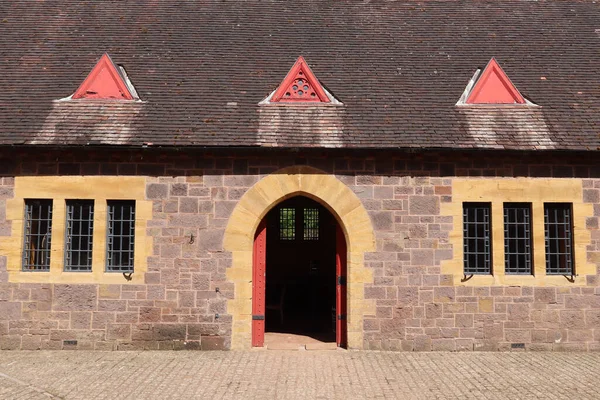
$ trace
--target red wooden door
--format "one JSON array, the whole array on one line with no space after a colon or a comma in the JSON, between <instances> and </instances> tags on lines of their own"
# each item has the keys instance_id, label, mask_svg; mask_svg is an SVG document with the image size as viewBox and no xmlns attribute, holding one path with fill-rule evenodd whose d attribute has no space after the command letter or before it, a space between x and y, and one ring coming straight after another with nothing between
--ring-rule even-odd
<instances>
[{"instance_id":1,"label":"red wooden door","mask_svg":"<svg viewBox=\"0 0 600 400\"><path fill-rule=\"evenodd\" d=\"M344 234L339 224L336 224L336 301L336 338L337 346L340 347L346 346L347 342L347 312L346 297L347 287L346 283L347 271L347 249Z\"/></svg>"},{"instance_id":2,"label":"red wooden door","mask_svg":"<svg viewBox=\"0 0 600 400\"><path fill-rule=\"evenodd\" d=\"M252 347L263 347L264 343L265 321L265 304L266 282L266 249L267 233L265 219L259 225L254 239L253 254L253 274L252 285L253 289L252 304Z\"/></svg>"}]
</instances>

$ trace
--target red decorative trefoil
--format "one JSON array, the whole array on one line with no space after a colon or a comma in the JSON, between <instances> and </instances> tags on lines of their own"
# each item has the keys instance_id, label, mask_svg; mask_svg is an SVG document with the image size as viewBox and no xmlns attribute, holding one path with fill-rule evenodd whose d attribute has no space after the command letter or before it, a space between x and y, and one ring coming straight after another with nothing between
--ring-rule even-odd
<instances>
[{"instance_id":1,"label":"red decorative trefoil","mask_svg":"<svg viewBox=\"0 0 600 400\"><path fill-rule=\"evenodd\" d=\"M323 88L315 76L302 56L300 56L272 97L271 102L330 102L330 101Z\"/></svg>"},{"instance_id":2,"label":"red decorative trefoil","mask_svg":"<svg viewBox=\"0 0 600 400\"><path fill-rule=\"evenodd\" d=\"M492 58L480 76L468 97L466 103L469 104L525 104L525 100L494 58Z\"/></svg>"},{"instance_id":3,"label":"red decorative trefoil","mask_svg":"<svg viewBox=\"0 0 600 400\"><path fill-rule=\"evenodd\" d=\"M133 100L133 96L127 86L122 75L119 72L116 66L106 52L100 59L96 65L74 94L72 99L101 99L124 100Z\"/></svg>"}]
</instances>

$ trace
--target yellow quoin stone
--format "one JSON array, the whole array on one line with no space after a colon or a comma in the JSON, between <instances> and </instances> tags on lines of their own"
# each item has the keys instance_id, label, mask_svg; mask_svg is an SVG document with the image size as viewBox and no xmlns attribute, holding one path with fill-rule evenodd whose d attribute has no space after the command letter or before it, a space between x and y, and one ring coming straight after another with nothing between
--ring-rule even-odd
<instances>
[{"instance_id":1,"label":"yellow quoin stone","mask_svg":"<svg viewBox=\"0 0 600 400\"><path fill-rule=\"evenodd\" d=\"M586 217L593 216L593 204L583 203L583 183L581 179L565 178L524 178L458 178L452 180L452 203L442 203L441 215L453 216L453 228L450 234L450 242L453 248L453 258L442 262L442 273L454 275L454 285L479 286L561 286L586 285L586 275L595 275L595 266L587 261L587 248L591 240L591 234L586 228ZM569 282L564 276L546 275L544 216L544 203L572 203L573 213L573 230L575 269L575 282ZM491 203L492 269L494 275L475 275L465 282L460 282L463 278L463 202L478 202ZM533 266L534 270L532 275L506 275L504 271L504 237L503 204L512 202L531 203L532 213Z\"/></svg>"},{"instance_id":2,"label":"yellow quoin stone","mask_svg":"<svg viewBox=\"0 0 600 400\"><path fill-rule=\"evenodd\" d=\"M232 349L247 349L251 347L252 275L252 256L254 235L260 222L272 208L282 201L294 196L303 195L317 201L327 208L335 217L345 233L347 247L348 299L348 348L363 348L363 335L362 322L365 315L375 315L375 303L371 300L364 300L364 284L373 282L372 271L364 267L364 253L375 251L375 238L370 218L360 200L351 190L334 176L310 167L298 166L283 169L263 178L245 193L234 209L227 225L224 238L224 248L232 253L232 267L227 270L227 278L235 283L234 298L228 301L228 312L233 317Z\"/></svg>"},{"instance_id":3,"label":"yellow quoin stone","mask_svg":"<svg viewBox=\"0 0 600 400\"><path fill-rule=\"evenodd\" d=\"M142 177L120 176L29 176L15 178L14 198L6 201L6 219L12 222L11 237L0 237L0 254L6 255L9 278L9 282L30 283L92 283L115 284L138 284L144 282L144 275L147 270L147 257L152 254L152 238L146 235L147 221L152 219L152 202L145 200L146 179ZM130 280L126 280L121 273L105 272L107 215L107 200L136 200L136 213L134 259L134 272ZM65 225L66 219L66 200L80 200L83 199L94 199L94 228L93 233L92 272L64 272ZM24 228L23 224L25 199L53 199L50 271L22 271L22 261Z\"/></svg>"}]
</instances>

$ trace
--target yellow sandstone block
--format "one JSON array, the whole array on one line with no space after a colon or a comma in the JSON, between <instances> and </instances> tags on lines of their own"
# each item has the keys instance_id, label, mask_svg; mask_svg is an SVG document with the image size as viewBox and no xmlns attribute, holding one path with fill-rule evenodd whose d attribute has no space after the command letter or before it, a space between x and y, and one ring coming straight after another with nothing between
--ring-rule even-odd
<instances>
[{"instance_id":1,"label":"yellow sandstone block","mask_svg":"<svg viewBox=\"0 0 600 400\"><path fill-rule=\"evenodd\" d=\"M492 298L481 298L479 301L479 312L488 313L490 313L494 311L494 302Z\"/></svg>"},{"instance_id":2,"label":"yellow sandstone block","mask_svg":"<svg viewBox=\"0 0 600 400\"><path fill-rule=\"evenodd\" d=\"M363 347L363 336L362 332L348 332L347 338L348 340L348 348L351 349L362 349Z\"/></svg>"}]
</instances>

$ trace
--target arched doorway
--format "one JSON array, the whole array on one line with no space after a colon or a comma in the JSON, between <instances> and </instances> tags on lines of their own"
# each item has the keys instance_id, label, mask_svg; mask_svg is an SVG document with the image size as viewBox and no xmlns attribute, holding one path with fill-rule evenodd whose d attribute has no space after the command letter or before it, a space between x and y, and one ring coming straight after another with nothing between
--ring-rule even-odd
<instances>
[{"instance_id":1,"label":"arched doorway","mask_svg":"<svg viewBox=\"0 0 600 400\"><path fill-rule=\"evenodd\" d=\"M342 229L334 216L319 203L305 196L297 196L283 201L270 210L260 223L254 239L253 264L252 346L263 347L266 331L268 340L280 340L284 337L297 341L308 340L346 346L346 243Z\"/></svg>"},{"instance_id":2,"label":"arched doorway","mask_svg":"<svg viewBox=\"0 0 600 400\"><path fill-rule=\"evenodd\" d=\"M234 284L234 296L227 300L227 313L232 318L231 349L248 350L252 345L253 311L253 263L256 252L254 251L257 228L270 210L284 200L298 195L302 195L316 200L333 214L343 230L347 249L346 260L343 264L347 266L347 316L345 322L348 348L359 349L363 346L364 328L363 323L365 315L372 315L376 312L374 299L365 299L364 286L373 282L372 270L365 266L365 253L375 251L375 237L371 219L361 201L353 191L335 176L308 166L294 166L281 169L262 178L241 197L231 214L224 233L223 247L231 256L231 266L227 268L226 274L228 281Z\"/></svg>"}]
</instances>

